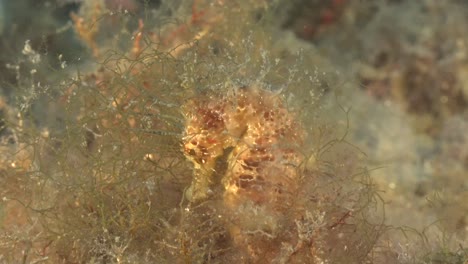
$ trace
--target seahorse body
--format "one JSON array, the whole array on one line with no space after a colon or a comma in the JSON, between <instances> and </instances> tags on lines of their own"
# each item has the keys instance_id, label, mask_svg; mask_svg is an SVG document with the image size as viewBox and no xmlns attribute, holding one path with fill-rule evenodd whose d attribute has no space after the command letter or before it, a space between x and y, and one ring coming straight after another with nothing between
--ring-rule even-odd
<instances>
[{"instance_id":1,"label":"seahorse body","mask_svg":"<svg viewBox=\"0 0 468 264\"><path fill-rule=\"evenodd\" d=\"M304 156L296 149L304 142L305 133L294 114L289 111L279 94L254 86L233 89L223 97L206 97L193 100L186 105L186 128L183 140L185 154L194 164L195 170L192 184L187 194L190 200L195 201L206 199L209 195L215 173L216 161L228 148L232 151L226 158L226 168L221 181L224 187L223 202L226 209L230 211L231 235L238 245L242 244L246 248L250 248L250 241L246 234L260 230L265 235L274 237L282 214L291 208L298 185Z\"/></svg>"},{"instance_id":2,"label":"seahorse body","mask_svg":"<svg viewBox=\"0 0 468 264\"><path fill-rule=\"evenodd\" d=\"M186 105L186 128L183 140L185 154L195 165L195 175L191 188L192 195L191 200L205 199L208 194L217 159L229 148L234 148L227 160L228 166L222 181L226 190L225 196L242 194L248 196L254 201L261 202L292 190L299 166L302 162L301 155L294 149L303 142L305 132L296 120L294 115L287 110L281 97L275 93L255 86L251 87L238 88L221 98L215 97L201 98L197 100L193 100Z\"/></svg>"}]
</instances>

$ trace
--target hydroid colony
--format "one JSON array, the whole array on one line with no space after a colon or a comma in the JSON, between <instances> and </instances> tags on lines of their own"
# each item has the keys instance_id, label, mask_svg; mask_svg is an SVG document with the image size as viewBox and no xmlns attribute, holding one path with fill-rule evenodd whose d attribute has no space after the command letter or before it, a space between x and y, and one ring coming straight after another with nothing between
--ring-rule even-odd
<instances>
[{"instance_id":1,"label":"hydroid colony","mask_svg":"<svg viewBox=\"0 0 468 264\"><path fill-rule=\"evenodd\" d=\"M125 51L112 50L122 38L100 41L104 30L118 28L117 15L106 11L103 1L87 1L82 13L73 16L76 31L100 62L98 67L82 72L61 86L61 99L56 106L65 113L63 132L53 131L53 136L42 137L34 177L25 178L38 195L50 195L39 204L48 210L30 210L41 221L38 248L52 248L61 262L130 263L160 262L175 263L228 263L240 260L244 263L340 263L360 263L368 257L380 230L368 220L369 203L374 201L367 175L361 165L356 149L337 133L335 127L316 118L323 80L311 70L313 63L320 61L293 52L286 47L273 47L269 29L259 19L267 19L271 10L269 1L236 1L195 1L187 23L174 26L166 25L152 27L148 21L140 20L131 33L130 44ZM120 19L124 22L131 20L128 13L122 12ZM128 30L118 32L128 38ZM246 23L232 23L240 19Z\"/></svg>"}]
</instances>

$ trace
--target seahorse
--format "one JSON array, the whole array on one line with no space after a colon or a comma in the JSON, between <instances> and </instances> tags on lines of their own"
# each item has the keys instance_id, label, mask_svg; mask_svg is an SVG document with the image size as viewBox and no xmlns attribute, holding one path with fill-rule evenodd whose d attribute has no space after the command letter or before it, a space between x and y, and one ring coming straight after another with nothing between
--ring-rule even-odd
<instances>
[{"instance_id":1,"label":"seahorse","mask_svg":"<svg viewBox=\"0 0 468 264\"><path fill-rule=\"evenodd\" d=\"M293 113L287 109L283 100L278 93L264 89L259 85L252 85L247 87L235 88L223 96L210 96L193 99L184 107L186 120L185 133L183 138L184 152L187 158L193 162L195 169L193 181L188 193L189 199L193 201L204 199L209 196L217 159L228 149L233 149L226 160L227 168L222 180L224 187L224 199L227 204L235 204L242 200L248 200L257 204L270 203L280 207L289 205L286 201L277 201L282 197L294 192L295 186L303 157L296 149L304 140L305 132Z\"/></svg>"},{"instance_id":2,"label":"seahorse","mask_svg":"<svg viewBox=\"0 0 468 264\"><path fill-rule=\"evenodd\" d=\"M259 85L251 85L246 87L232 88L223 96L206 96L193 99L184 106L186 119L185 134L183 138L184 154L194 165L194 174L192 183L186 194L193 203L208 198L211 194L211 187L215 184L214 177L221 175L223 179L216 181L223 186L222 201L223 209L226 213L229 232L234 244L242 249L253 259L264 258L266 253L271 261L278 256L280 248L275 241L285 221L284 217L294 208L294 203L303 169L304 157L298 150L307 135L297 118L287 107L279 93L264 89ZM216 160L224 156L225 170L221 172L216 171Z\"/></svg>"}]
</instances>

